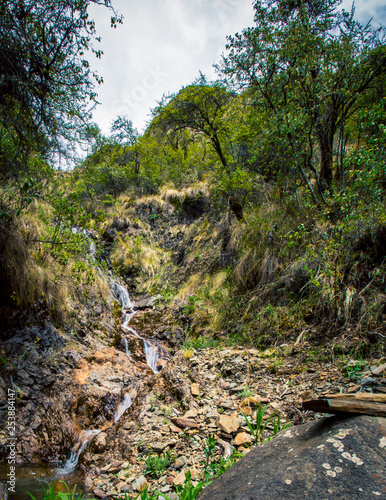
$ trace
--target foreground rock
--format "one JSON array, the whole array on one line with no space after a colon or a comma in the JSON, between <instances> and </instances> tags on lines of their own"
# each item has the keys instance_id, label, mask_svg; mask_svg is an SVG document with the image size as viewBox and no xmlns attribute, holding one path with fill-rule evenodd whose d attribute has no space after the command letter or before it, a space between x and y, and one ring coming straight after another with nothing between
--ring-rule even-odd
<instances>
[{"instance_id":1,"label":"foreground rock","mask_svg":"<svg viewBox=\"0 0 386 500\"><path fill-rule=\"evenodd\" d=\"M342 418L331 417L282 431L276 438L254 449L247 455L205 489L199 496L199 500L231 500L272 499L286 498L291 499L310 498L314 500L330 498L386 498L386 419L377 417L361 416Z\"/></svg>"}]
</instances>

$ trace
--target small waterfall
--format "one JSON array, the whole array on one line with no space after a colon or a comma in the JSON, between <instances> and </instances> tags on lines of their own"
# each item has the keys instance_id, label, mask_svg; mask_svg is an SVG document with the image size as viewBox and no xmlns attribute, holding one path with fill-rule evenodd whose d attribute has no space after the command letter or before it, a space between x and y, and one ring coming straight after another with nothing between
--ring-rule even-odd
<instances>
[{"instance_id":1,"label":"small waterfall","mask_svg":"<svg viewBox=\"0 0 386 500\"><path fill-rule=\"evenodd\" d=\"M157 365L159 357L158 350L157 346L156 345L144 340L143 342L144 344L144 351L146 356L146 360L148 365L156 375L158 372Z\"/></svg>"},{"instance_id":2,"label":"small waterfall","mask_svg":"<svg viewBox=\"0 0 386 500\"><path fill-rule=\"evenodd\" d=\"M116 298L120 303L122 308L122 312L125 313L127 309L132 309L133 305L130 299L129 294L127 289L121 285L115 282L111 283L111 288L113 293Z\"/></svg>"},{"instance_id":3,"label":"small waterfall","mask_svg":"<svg viewBox=\"0 0 386 500\"><path fill-rule=\"evenodd\" d=\"M133 309L133 305L130 299L128 291L125 287L115 282L111 282L111 289L114 295L121 305L124 317L121 325L124 330L133 334L143 341L145 355L147 364L152 370L154 374L158 373L157 365L159 357L158 346L154 343L149 342L139 335L133 328L128 326L129 322L136 312ZM125 349L127 355L130 355L126 339L124 339Z\"/></svg>"},{"instance_id":4,"label":"small waterfall","mask_svg":"<svg viewBox=\"0 0 386 500\"><path fill-rule=\"evenodd\" d=\"M96 245L94 241L90 240L89 251L89 252L91 259L95 261L96 252L97 250Z\"/></svg>"},{"instance_id":5,"label":"small waterfall","mask_svg":"<svg viewBox=\"0 0 386 500\"><path fill-rule=\"evenodd\" d=\"M122 328L128 331L130 331L134 332L134 330L132 328L128 327L128 324L133 316L136 314L136 311L133 311L129 312L125 312L125 318L123 322L122 323Z\"/></svg>"},{"instance_id":6,"label":"small waterfall","mask_svg":"<svg viewBox=\"0 0 386 500\"><path fill-rule=\"evenodd\" d=\"M125 411L127 409L132 405L133 401L130 396L129 393L126 393L123 400L118 406L115 413L114 418L114 424L118 421Z\"/></svg>"},{"instance_id":7,"label":"small waterfall","mask_svg":"<svg viewBox=\"0 0 386 500\"><path fill-rule=\"evenodd\" d=\"M126 327L126 331L130 332L136 336L138 338L142 340L144 340L143 337L140 336L134 329L130 327Z\"/></svg>"},{"instance_id":8,"label":"small waterfall","mask_svg":"<svg viewBox=\"0 0 386 500\"><path fill-rule=\"evenodd\" d=\"M78 440L71 452L70 457L62 467L57 469L57 474L63 476L73 473L75 469L81 454L86 448L93 438L101 432L101 430L81 430Z\"/></svg>"},{"instance_id":9,"label":"small waterfall","mask_svg":"<svg viewBox=\"0 0 386 500\"><path fill-rule=\"evenodd\" d=\"M130 351L128 346L128 342L126 338L124 338L124 342L125 350L127 356L131 356Z\"/></svg>"},{"instance_id":10,"label":"small waterfall","mask_svg":"<svg viewBox=\"0 0 386 500\"><path fill-rule=\"evenodd\" d=\"M97 250L95 242L91 239L91 236L89 231L80 227L75 226L71 226L71 233L74 234L79 234L83 233L86 238L89 242L89 254L91 258L92 261L95 261L96 252Z\"/></svg>"}]
</instances>

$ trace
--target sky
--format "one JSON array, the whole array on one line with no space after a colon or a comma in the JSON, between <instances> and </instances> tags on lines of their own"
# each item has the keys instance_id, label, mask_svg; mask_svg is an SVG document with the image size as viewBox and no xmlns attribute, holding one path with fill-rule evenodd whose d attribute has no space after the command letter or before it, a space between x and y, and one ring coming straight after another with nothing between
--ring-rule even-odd
<instances>
[{"instance_id":1,"label":"sky","mask_svg":"<svg viewBox=\"0 0 386 500\"><path fill-rule=\"evenodd\" d=\"M201 71L209 80L216 77L213 64L218 63L225 49L226 37L253 25L253 0L113 0L113 4L117 11L124 16L123 24L114 29L110 28L110 12L102 7L94 6L88 11L96 23L97 33L103 41L95 46L105 52L101 59L90 58L91 68L103 77L104 83L97 88L99 105L94 112L93 119L99 126L104 134L108 135L112 121L118 116L126 115L140 132L144 131L151 117L150 110L155 107L164 94L176 92L196 79ZM375 24L380 22L386 25L386 0L356 0L356 17L363 23L373 18ZM352 0L344 0L343 5L348 11L351 7Z\"/></svg>"}]
</instances>

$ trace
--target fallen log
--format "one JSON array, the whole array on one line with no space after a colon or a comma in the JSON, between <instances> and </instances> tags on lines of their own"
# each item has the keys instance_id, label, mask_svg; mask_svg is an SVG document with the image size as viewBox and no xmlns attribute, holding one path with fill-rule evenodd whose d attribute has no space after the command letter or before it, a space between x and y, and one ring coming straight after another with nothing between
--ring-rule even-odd
<instances>
[{"instance_id":1,"label":"fallen log","mask_svg":"<svg viewBox=\"0 0 386 500\"><path fill-rule=\"evenodd\" d=\"M306 410L310 410L316 412L335 414L338 413L352 413L363 414L386 417L386 394L357 393L355 394L338 394L326 395L319 399L304 401L302 406Z\"/></svg>"}]
</instances>

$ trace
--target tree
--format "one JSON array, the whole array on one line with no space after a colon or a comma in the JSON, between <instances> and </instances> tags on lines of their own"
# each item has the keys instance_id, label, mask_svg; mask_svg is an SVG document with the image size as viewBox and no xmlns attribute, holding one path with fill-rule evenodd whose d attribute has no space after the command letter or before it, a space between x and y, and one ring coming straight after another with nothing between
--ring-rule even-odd
<instances>
[{"instance_id":1,"label":"tree","mask_svg":"<svg viewBox=\"0 0 386 500\"><path fill-rule=\"evenodd\" d=\"M336 133L357 110L360 96L367 92L386 74L386 51L383 29L373 29L370 24L364 26L354 20L354 8L349 12L336 10L340 0L257 0L254 5L256 26L228 39L227 54L223 59L220 69L237 86L250 87L254 94L256 109L270 110L276 118L277 126L286 137L291 146L296 167L312 192L306 172L311 170L319 182L319 178L315 164L315 153L314 142L318 144L320 159L319 171L321 195L325 187L331 187L333 175L333 146Z\"/></svg>"},{"instance_id":2,"label":"tree","mask_svg":"<svg viewBox=\"0 0 386 500\"><path fill-rule=\"evenodd\" d=\"M207 84L205 80L201 77L200 83L190 85L180 90L178 94L169 98L168 102L160 105L155 111L155 117L150 127L162 127L165 132L172 130L176 132L184 130L188 130L194 135L205 136L217 154L223 166L228 170L228 164L225 152L221 143L221 134L224 125L222 119L226 107L232 96L221 83Z\"/></svg>"},{"instance_id":3,"label":"tree","mask_svg":"<svg viewBox=\"0 0 386 500\"><path fill-rule=\"evenodd\" d=\"M128 119L126 115L118 116L113 122L111 126L112 139L120 144L127 144L130 146L134 146L138 139L139 135L138 131L133 126L132 121Z\"/></svg>"},{"instance_id":4,"label":"tree","mask_svg":"<svg viewBox=\"0 0 386 500\"><path fill-rule=\"evenodd\" d=\"M90 49L99 58L103 52L94 49L91 42L100 40L96 35L94 22L90 20L87 11L90 4L100 4L112 9L110 0L10 0L0 3L0 180L2 185L12 182L18 182L30 173L29 161L32 155L40 154L44 159L54 155L69 156L78 131L86 120L95 101L95 82L103 81L90 70L86 55ZM113 9L112 26L122 21Z\"/></svg>"}]
</instances>

